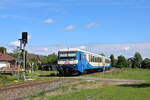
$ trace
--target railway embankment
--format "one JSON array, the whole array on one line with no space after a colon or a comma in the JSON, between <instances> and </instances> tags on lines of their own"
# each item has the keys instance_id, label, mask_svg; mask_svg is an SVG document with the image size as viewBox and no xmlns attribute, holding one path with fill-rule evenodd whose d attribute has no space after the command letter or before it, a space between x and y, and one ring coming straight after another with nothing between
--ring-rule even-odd
<instances>
[{"instance_id":1,"label":"railway embankment","mask_svg":"<svg viewBox=\"0 0 150 100\"><path fill-rule=\"evenodd\" d=\"M63 84L67 82L67 83L73 81L71 80L55 80L51 81L33 81L21 83L8 85L1 87L0 88L0 96L1 100L19 100L19 98L26 97L31 95L40 93L46 91L52 91L56 89L62 85Z\"/></svg>"}]
</instances>

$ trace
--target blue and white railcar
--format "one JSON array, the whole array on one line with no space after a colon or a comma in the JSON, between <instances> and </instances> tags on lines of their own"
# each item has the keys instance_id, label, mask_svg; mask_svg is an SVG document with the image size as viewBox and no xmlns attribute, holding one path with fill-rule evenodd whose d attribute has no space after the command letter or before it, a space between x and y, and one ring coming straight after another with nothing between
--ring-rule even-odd
<instances>
[{"instance_id":1,"label":"blue and white railcar","mask_svg":"<svg viewBox=\"0 0 150 100\"><path fill-rule=\"evenodd\" d=\"M110 59L111 58L106 57L96 54L82 50L74 48L69 48L67 49L63 49L59 51L58 52L58 71L60 75L73 75L82 73L87 72L95 71L100 70L107 69L111 68Z\"/></svg>"}]
</instances>

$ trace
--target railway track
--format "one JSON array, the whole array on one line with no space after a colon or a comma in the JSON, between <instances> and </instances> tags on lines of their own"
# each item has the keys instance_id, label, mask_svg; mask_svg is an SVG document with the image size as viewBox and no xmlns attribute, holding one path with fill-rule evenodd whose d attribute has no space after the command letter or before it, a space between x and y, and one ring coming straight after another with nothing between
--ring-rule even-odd
<instances>
[{"instance_id":1,"label":"railway track","mask_svg":"<svg viewBox=\"0 0 150 100\"><path fill-rule=\"evenodd\" d=\"M41 80L43 81L39 80L29 81L27 82L8 85L0 86L0 100L20 100L19 98L25 97L35 94L45 91L49 91L54 90L58 88L63 84L67 82L71 82L74 80L62 79L58 79L54 80Z\"/></svg>"},{"instance_id":2,"label":"railway track","mask_svg":"<svg viewBox=\"0 0 150 100\"><path fill-rule=\"evenodd\" d=\"M17 88L23 88L28 86L32 86L41 84L53 82L57 82L61 80L47 80L49 81L42 80L44 81L38 80L33 80L35 81L31 81L18 83L7 85L0 86L0 92L3 91L12 89Z\"/></svg>"}]
</instances>

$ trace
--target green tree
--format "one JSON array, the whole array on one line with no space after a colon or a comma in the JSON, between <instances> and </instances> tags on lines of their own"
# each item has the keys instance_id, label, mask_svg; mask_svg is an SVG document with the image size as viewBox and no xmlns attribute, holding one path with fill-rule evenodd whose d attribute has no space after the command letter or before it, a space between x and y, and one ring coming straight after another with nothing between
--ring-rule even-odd
<instances>
[{"instance_id":1,"label":"green tree","mask_svg":"<svg viewBox=\"0 0 150 100\"><path fill-rule=\"evenodd\" d=\"M27 68L32 70L33 71L37 71L35 70L41 69L41 62L43 59L45 57L40 55L29 53L26 52L27 56Z\"/></svg>"},{"instance_id":2,"label":"green tree","mask_svg":"<svg viewBox=\"0 0 150 100\"><path fill-rule=\"evenodd\" d=\"M57 55L54 53L49 55L48 54L49 62L52 63L57 63L57 59L58 59Z\"/></svg>"},{"instance_id":3,"label":"green tree","mask_svg":"<svg viewBox=\"0 0 150 100\"><path fill-rule=\"evenodd\" d=\"M116 61L113 54L112 53L110 57L111 61L111 65L112 67L116 67Z\"/></svg>"},{"instance_id":4,"label":"green tree","mask_svg":"<svg viewBox=\"0 0 150 100\"><path fill-rule=\"evenodd\" d=\"M9 53L9 55L15 57L16 58L20 58L21 56L21 52L19 47L16 48L15 47L12 53Z\"/></svg>"},{"instance_id":5,"label":"green tree","mask_svg":"<svg viewBox=\"0 0 150 100\"><path fill-rule=\"evenodd\" d=\"M35 58L30 58L32 59L28 59L27 63L28 69L32 69L30 70L35 71L39 69L38 62L39 61Z\"/></svg>"},{"instance_id":6,"label":"green tree","mask_svg":"<svg viewBox=\"0 0 150 100\"><path fill-rule=\"evenodd\" d=\"M47 63L57 63L57 56L54 52L53 54L49 54L51 55L45 56L42 61L42 62L46 64Z\"/></svg>"},{"instance_id":7,"label":"green tree","mask_svg":"<svg viewBox=\"0 0 150 100\"><path fill-rule=\"evenodd\" d=\"M129 67L132 68L134 68L133 63L134 65L134 57L130 57L132 58L128 58Z\"/></svg>"},{"instance_id":8,"label":"green tree","mask_svg":"<svg viewBox=\"0 0 150 100\"><path fill-rule=\"evenodd\" d=\"M150 68L150 59L146 58L142 61L142 65L141 63L142 67L143 68Z\"/></svg>"},{"instance_id":9,"label":"green tree","mask_svg":"<svg viewBox=\"0 0 150 100\"><path fill-rule=\"evenodd\" d=\"M105 56L105 54L103 53L101 53L98 55Z\"/></svg>"},{"instance_id":10,"label":"green tree","mask_svg":"<svg viewBox=\"0 0 150 100\"><path fill-rule=\"evenodd\" d=\"M4 54L7 53L7 49L4 47L0 47L0 52Z\"/></svg>"},{"instance_id":11,"label":"green tree","mask_svg":"<svg viewBox=\"0 0 150 100\"><path fill-rule=\"evenodd\" d=\"M49 69L53 70L52 69L57 62L58 57L57 56L54 52L53 54L51 54L47 56L44 57L42 61L43 66L44 65L44 69L46 69L51 70ZM42 70L43 68L43 67L41 68Z\"/></svg>"},{"instance_id":12,"label":"green tree","mask_svg":"<svg viewBox=\"0 0 150 100\"><path fill-rule=\"evenodd\" d=\"M119 68L128 67L128 62L124 56L118 56L117 67Z\"/></svg>"},{"instance_id":13,"label":"green tree","mask_svg":"<svg viewBox=\"0 0 150 100\"><path fill-rule=\"evenodd\" d=\"M141 54L138 52L136 52L134 56L134 60L133 65L134 68L141 68L142 58Z\"/></svg>"}]
</instances>

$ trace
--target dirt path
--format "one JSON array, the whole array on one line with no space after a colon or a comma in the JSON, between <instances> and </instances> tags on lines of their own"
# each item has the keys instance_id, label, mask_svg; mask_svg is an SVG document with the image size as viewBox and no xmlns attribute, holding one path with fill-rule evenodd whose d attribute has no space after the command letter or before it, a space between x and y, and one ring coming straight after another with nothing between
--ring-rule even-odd
<instances>
[{"instance_id":1,"label":"dirt path","mask_svg":"<svg viewBox=\"0 0 150 100\"><path fill-rule=\"evenodd\" d=\"M71 78L84 79L82 80L93 81L99 81L104 84L116 85L127 84L133 84L137 83L144 82L144 80L134 80L120 79L116 79L102 78L97 78L91 77L82 76L78 77L71 77Z\"/></svg>"}]
</instances>

